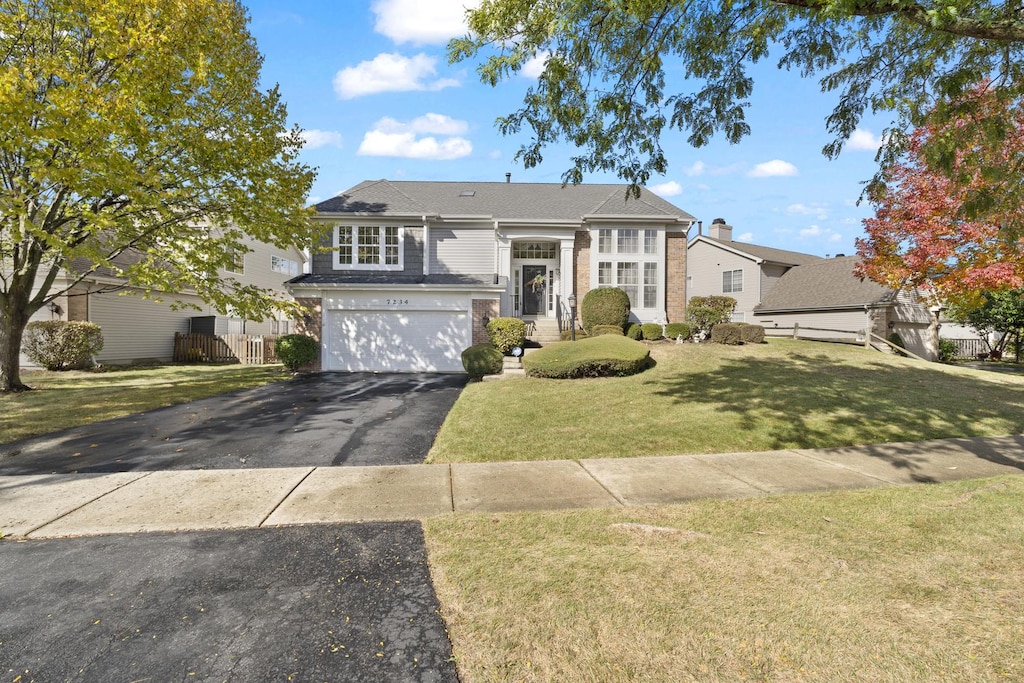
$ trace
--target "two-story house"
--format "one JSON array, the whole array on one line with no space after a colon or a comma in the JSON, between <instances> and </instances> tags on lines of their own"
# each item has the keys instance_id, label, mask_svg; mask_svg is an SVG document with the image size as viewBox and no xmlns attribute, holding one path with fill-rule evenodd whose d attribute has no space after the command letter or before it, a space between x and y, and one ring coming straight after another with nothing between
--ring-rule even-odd
<instances>
[{"instance_id":1,"label":"two-story house","mask_svg":"<svg viewBox=\"0 0 1024 683\"><path fill-rule=\"evenodd\" d=\"M709 235L696 235L688 245L689 272L687 282L687 297L697 296L722 295L733 297L737 302L732 322L754 322L754 310L763 300L778 280L793 267L822 260L819 256L733 241L732 227L718 217L710 226Z\"/></svg>"},{"instance_id":2,"label":"two-story house","mask_svg":"<svg viewBox=\"0 0 1024 683\"><path fill-rule=\"evenodd\" d=\"M562 328L570 323L569 295L575 294L579 303L590 288L621 287L630 297L633 318L644 322L685 320L686 235L695 218L645 189L638 198L627 197L627 186L614 184L572 185L499 182L431 182L368 180L318 205L315 219L324 226L323 241L312 257L311 272L288 282L290 293L313 312L301 324L321 342L321 369L347 371L462 371L461 350L486 340L485 322L497 316L514 316L530 321L557 321Z\"/></svg>"}]
</instances>

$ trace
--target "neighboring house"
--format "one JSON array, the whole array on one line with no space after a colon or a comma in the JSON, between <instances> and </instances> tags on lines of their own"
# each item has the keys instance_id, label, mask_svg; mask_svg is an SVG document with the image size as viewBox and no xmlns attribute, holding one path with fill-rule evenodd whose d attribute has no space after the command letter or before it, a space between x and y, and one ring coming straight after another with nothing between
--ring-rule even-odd
<instances>
[{"instance_id":1,"label":"neighboring house","mask_svg":"<svg viewBox=\"0 0 1024 683\"><path fill-rule=\"evenodd\" d=\"M819 261L793 268L783 275L754 311L754 322L765 327L769 334L778 329L788 332L798 324L800 337L842 341L864 341L865 331L870 330L879 337L886 338L894 332L898 333L909 351L929 359L937 358L934 329L936 316L914 291L894 290L854 274L854 267L860 258L843 256Z\"/></svg>"},{"instance_id":2,"label":"neighboring house","mask_svg":"<svg viewBox=\"0 0 1024 683\"><path fill-rule=\"evenodd\" d=\"M198 297L186 292L162 296L160 302L144 298L109 269L101 268L73 287L69 293L39 310L30 320L76 320L93 322L101 327L105 345L95 359L102 364L124 364L146 360L167 361L172 359L175 333L202 332L221 334L241 333L252 334L283 334L289 332L292 323L284 318L260 322L221 316ZM236 268L225 273L240 282L278 291L283 298L289 297L283 282L302 273L306 258L297 248L281 249L249 238L246 243L251 252L238 255ZM69 285L69 279L65 276L57 279L51 291L63 289ZM197 306L174 309L171 305L176 301ZM31 366L23 354L21 361L23 366ZM83 271L89 264L78 264Z\"/></svg>"},{"instance_id":3,"label":"neighboring house","mask_svg":"<svg viewBox=\"0 0 1024 683\"><path fill-rule=\"evenodd\" d=\"M818 256L732 241L732 226L726 224L724 219L716 218L710 227L709 235L697 235L688 244L688 258L687 297L717 295L729 296L737 300L732 320L736 322L753 322L754 309L763 299L782 276L793 267L821 260Z\"/></svg>"},{"instance_id":4,"label":"neighboring house","mask_svg":"<svg viewBox=\"0 0 1024 683\"><path fill-rule=\"evenodd\" d=\"M626 185L571 185L498 182L421 182L380 180L365 182L316 206L318 220L324 227L323 249L313 252L311 273L289 281L290 293L313 312L304 322L307 332L321 340L321 369L348 371L462 371L461 352L468 346L486 341L485 321L497 317L519 317L537 326L554 325L557 330L570 324L569 295L575 294L579 304L588 290L599 287L620 287L630 296L633 318L643 322L685 320L686 235L695 218L645 189L638 199L628 198Z\"/></svg>"}]
</instances>

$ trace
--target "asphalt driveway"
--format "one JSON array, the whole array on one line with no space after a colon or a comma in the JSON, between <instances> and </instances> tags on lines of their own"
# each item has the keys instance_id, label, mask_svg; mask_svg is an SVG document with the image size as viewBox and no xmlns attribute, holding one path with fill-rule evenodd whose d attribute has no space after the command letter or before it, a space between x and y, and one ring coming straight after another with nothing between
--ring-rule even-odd
<instances>
[{"instance_id":1,"label":"asphalt driveway","mask_svg":"<svg viewBox=\"0 0 1024 683\"><path fill-rule=\"evenodd\" d=\"M0 446L0 475L141 471L181 469L233 469L302 466L379 465L422 463L442 423L465 383L465 375L425 374L326 373L299 377L283 382L107 421Z\"/></svg>"},{"instance_id":2,"label":"asphalt driveway","mask_svg":"<svg viewBox=\"0 0 1024 683\"><path fill-rule=\"evenodd\" d=\"M9 681L305 681L346 682L411 681L458 683L451 648L429 577L421 526L414 522L295 527L224 532L202 532L0 542L0 601L4 606L0 658L0 673Z\"/></svg>"}]
</instances>

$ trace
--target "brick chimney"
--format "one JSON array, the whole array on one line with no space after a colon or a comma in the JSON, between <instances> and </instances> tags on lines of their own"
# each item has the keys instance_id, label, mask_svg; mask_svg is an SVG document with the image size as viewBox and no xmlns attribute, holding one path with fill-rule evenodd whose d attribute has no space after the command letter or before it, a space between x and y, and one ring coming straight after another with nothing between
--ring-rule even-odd
<instances>
[{"instance_id":1,"label":"brick chimney","mask_svg":"<svg viewBox=\"0 0 1024 683\"><path fill-rule=\"evenodd\" d=\"M712 223L709 230L709 236L714 239L725 241L732 241L732 226L726 224L725 220L722 218L715 218Z\"/></svg>"}]
</instances>

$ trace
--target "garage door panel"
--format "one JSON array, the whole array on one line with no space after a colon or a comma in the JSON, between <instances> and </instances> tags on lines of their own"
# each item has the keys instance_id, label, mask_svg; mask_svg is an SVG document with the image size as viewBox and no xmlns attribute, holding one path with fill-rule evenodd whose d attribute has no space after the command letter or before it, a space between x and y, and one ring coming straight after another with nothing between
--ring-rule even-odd
<instances>
[{"instance_id":1,"label":"garage door panel","mask_svg":"<svg viewBox=\"0 0 1024 683\"><path fill-rule=\"evenodd\" d=\"M462 371L461 351L469 345L468 313L444 311L336 311L329 312L329 327L326 369L346 371L385 371L408 372L431 371Z\"/></svg>"}]
</instances>

